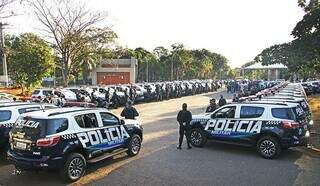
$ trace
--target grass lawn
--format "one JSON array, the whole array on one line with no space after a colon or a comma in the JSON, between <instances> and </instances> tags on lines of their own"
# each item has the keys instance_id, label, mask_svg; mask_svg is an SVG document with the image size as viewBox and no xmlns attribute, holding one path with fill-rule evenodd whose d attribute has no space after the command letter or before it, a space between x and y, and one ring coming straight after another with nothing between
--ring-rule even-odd
<instances>
[{"instance_id":1,"label":"grass lawn","mask_svg":"<svg viewBox=\"0 0 320 186\"><path fill-rule=\"evenodd\" d=\"M317 95L313 95L308 97L308 102L311 108L311 109L313 116L313 120L315 120L316 122L316 120L320 121L320 96L319 94Z\"/></svg>"}]
</instances>

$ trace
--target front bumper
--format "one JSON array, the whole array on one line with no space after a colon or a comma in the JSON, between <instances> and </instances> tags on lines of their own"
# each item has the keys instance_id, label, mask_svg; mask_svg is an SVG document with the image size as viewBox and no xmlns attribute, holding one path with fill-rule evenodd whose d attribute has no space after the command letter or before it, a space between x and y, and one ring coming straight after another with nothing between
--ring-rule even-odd
<instances>
[{"instance_id":1,"label":"front bumper","mask_svg":"<svg viewBox=\"0 0 320 186\"><path fill-rule=\"evenodd\" d=\"M24 157L18 154L11 150L10 149L7 153L8 160L12 163L18 168L24 170L40 170L38 169L47 170L53 170L61 168L63 165L63 158L61 157L55 157L45 156L41 156L41 158L34 158Z\"/></svg>"}]
</instances>

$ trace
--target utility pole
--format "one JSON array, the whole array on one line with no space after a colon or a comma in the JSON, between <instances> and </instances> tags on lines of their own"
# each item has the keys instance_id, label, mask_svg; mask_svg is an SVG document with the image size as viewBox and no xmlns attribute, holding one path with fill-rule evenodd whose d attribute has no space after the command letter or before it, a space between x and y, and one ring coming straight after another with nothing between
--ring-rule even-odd
<instances>
[{"instance_id":1,"label":"utility pole","mask_svg":"<svg viewBox=\"0 0 320 186\"><path fill-rule=\"evenodd\" d=\"M8 76L7 67L5 51L5 47L4 34L3 32L4 26L8 25L8 24L0 22L0 35L1 39L0 44L1 50L0 48L2 61L3 69L3 75L6 88L8 85Z\"/></svg>"}]
</instances>

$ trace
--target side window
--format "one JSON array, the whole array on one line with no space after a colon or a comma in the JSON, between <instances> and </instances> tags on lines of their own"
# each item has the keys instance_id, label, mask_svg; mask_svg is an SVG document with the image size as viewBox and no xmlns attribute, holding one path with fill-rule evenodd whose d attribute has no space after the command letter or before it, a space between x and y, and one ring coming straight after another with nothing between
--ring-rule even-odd
<instances>
[{"instance_id":1,"label":"side window","mask_svg":"<svg viewBox=\"0 0 320 186\"><path fill-rule=\"evenodd\" d=\"M236 107L234 106L232 107L226 107L220 110L213 115L212 114L212 118L234 118L235 116Z\"/></svg>"},{"instance_id":2,"label":"side window","mask_svg":"<svg viewBox=\"0 0 320 186\"><path fill-rule=\"evenodd\" d=\"M61 132L62 132L68 129L68 120L63 118L59 119L52 119L47 121L47 135L55 134Z\"/></svg>"},{"instance_id":3,"label":"side window","mask_svg":"<svg viewBox=\"0 0 320 186\"><path fill-rule=\"evenodd\" d=\"M0 122L7 121L11 119L12 112L8 110L1 110L0 113Z\"/></svg>"},{"instance_id":4,"label":"side window","mask_svg":"<svg viewBox=\"0 0 320 186\"><path fill-rule=\"evenodd\" d=\"M43 90L43 95L47 96L52 94L52 91L50 90Z\"/></svg>"},{"instance_id":5,"label":"side window","mask_svg":"<svg viewBox=\"0 0 320 186\"><path fill-rule=\"evenodd\" d=\"M242 106L240 112L240 118L257 118L261 116L262 116L262 113L263 115L265 109L263 107L247 106Z\"/></svg>"},{"instance_id":6,"label":"side window","mask_svg":"<svg viewBox=\"0 0 320 186\"><path fill-rule=\"evenodd\" d=\"M24 108L18 109L19 114L21 114L29 112L36 111L40 110L40 107L27 107L29 108Z\"/></svg>"},{"instance_id":7,"label":"side window","mask_svg":"<svg viewBox=\"0 0 320 186\"><path fill-rule=\"evenodd\" d=\"M295 120L293 112L290 108L275 108L271 109L272 116L276 118L282 119Z\"/></svg>"},{"instance_id":8,"label":"side window","mask_svg":"<svg viewBox=\"0 0 320 186\"><path fill-rule=\"evenodd\" d=\"M113 115L109 113L101 112L100 115L102 120L103 126L110 126L119 124L119 122L118 118Z\"/></svg>"},{"instance_id":9,"label":"side window","mask_svg":"<svg viewBox=\"0 0 320 186\"><path fill-rule=\"evenodd\" d=\"M77 123L80 126L78 127L85 128L97 128L98 126L98 124L96 116L94 113L88 113L90 114L86 114L75 116L75 119Z\"/></svg>"}]
</instances>

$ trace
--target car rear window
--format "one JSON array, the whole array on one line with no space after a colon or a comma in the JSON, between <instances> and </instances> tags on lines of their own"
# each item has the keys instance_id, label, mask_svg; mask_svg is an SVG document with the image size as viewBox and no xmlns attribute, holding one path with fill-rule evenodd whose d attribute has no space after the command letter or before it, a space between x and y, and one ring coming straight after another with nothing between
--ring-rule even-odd
<instances>
[{"instance_id":1,"label":"car rear window","mask_svg":"<svg viewBox=\"0 0 320 186\"><path fill-rule=\"evenodd\" d=\"M12 112L8 110L1 110L0 113L0 122L7 121L11 119Z\"/></svg>"},{"instance_id":2,"label":"car rear window","mask_svg":"<svg viewBox=\"0 0 320 186\"><path fill-rule=\"evenodd\" d=\"M273 117L281 119L295 120L294 114L291 108L272 108L271 111Z\"/></svg>"},{"instance_id":3,"label":"car rear window","mask_svg":"<svg viewBox=\"0 0 320 186\"><path fill-rule=\"evenodd\" d=\"M48 119L40 119L24 117L19 117L19 118L14 125L12 132L13 134L18 133L24 133L27 138L31 139L35 139L44 137L48 135L56 134L57 133L62 132L68 129L68 121L66 118Z\"/></svg>"},{"instance_id":4,"label":"car rear window","mask_svg":"<svg viewBox=\"0 0 320 186\"><path fill-rule=\"evenodd\" d=\"M240 112L240 118L256 118L260 117L264 113L264 109L263 107L247 106L242 106Z\"/></svg>"}]
</instances>

